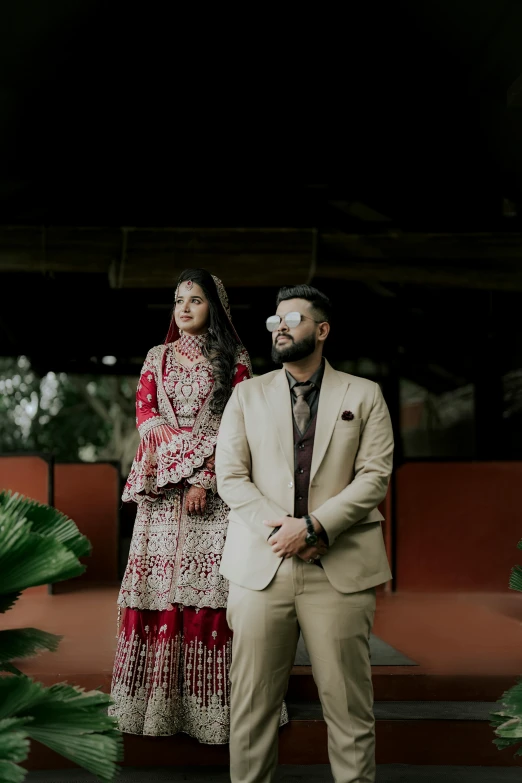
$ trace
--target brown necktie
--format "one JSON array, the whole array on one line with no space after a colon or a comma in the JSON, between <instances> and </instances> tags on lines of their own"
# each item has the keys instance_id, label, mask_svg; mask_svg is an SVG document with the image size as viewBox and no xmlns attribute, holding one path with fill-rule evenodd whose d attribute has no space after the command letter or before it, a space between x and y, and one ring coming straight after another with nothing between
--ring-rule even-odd
<instances>
[{"instance_id":1,"label":"brown necktie","mask_svg":"<svg viewBox=\"0 0 522 783\"><path fill-rule=\"evenodd\" d=\"M314 383L307 383L305 384L296 385L292 388L296 398L293 404L293 411L295 422L301 434L303 434L307 428L310 420L310 407L306 399L314 387Z\"/></svg>"}]
</instances>

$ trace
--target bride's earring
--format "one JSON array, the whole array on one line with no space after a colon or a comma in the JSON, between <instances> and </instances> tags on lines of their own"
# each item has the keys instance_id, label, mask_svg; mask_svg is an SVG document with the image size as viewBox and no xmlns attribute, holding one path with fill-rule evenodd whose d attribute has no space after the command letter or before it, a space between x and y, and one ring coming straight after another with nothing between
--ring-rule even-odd
<instances>
[{"instance_id":1,"label":"bride's earring","mask_svg":"<svg viewBox=\"0 0 522 783\"><path fill-rule=\"evenodd\" d=\"M184 333L182 329L179 329L180 338Z\"/></svg>"},{"instance_id":2,"label":"bride's earring","mask_svg":"<svg viewBox=\"0 0 522 783\"><path fill-rule=\"evenodd\" d=\"M210 327L208 329L208 333L210 334L214 334L214 330Z\"/></svg>"}]
</instances>

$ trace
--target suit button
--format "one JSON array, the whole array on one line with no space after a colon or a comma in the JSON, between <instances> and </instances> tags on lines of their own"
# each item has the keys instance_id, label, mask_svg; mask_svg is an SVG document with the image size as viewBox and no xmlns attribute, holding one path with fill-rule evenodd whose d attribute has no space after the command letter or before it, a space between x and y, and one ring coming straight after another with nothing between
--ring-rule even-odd
<instances>
[{"instance_id":1,"label":"suit button","mask_svg":"<svg viewBox=\"0 0 522 783\"><path fill-rule=\"evenodd\" d=\"M298 472L301 474L302 474L304 473L304 469L300 468Z\"/></svg>"},{"instance_id":2,"label":"suit button","mask_svg":"<svg viewBox=\"0 0 522 783\"><path fill-rule=\"evenodd\" d=\"M289 488L293 488L294 484L293 485L293 481L290 481L288 485Z\"/></svg>"},{"instance_id":3,"label":"suit button","mask_svg":"<svg viewBox=\"0 0 522 783\"><path fill-rule=\"evenodd\" d=\"M302 496L298 496L297 500L298 498L298 502L299 501L303 500L303 497Z\"/></svg>"}]
</instances>

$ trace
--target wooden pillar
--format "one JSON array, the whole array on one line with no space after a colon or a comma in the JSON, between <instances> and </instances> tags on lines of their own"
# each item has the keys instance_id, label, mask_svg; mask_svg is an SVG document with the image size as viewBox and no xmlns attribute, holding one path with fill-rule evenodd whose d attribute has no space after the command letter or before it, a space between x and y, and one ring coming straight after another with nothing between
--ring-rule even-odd
<instances>
[{"instance_id":1,"label":"wooden pillar","mask_svg":"<svg viewBox=\"0 0 522 783\"><path fill-rule=\"evenodd\" d=\"M475 453L476 458L495 460L506 456L503 452L503 398L500 336L495 327L495 292L486 292L484 298L480 314L477 320L477 331L475 343L473 347L473 374L475 405L474 415Z\"/></svg>"}]
</instances>

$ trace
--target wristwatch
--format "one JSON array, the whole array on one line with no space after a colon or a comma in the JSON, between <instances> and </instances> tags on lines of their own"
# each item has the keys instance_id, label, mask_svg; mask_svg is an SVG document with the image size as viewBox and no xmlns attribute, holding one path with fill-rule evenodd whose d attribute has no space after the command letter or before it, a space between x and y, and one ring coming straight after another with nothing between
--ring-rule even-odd
<instances>
[{"instance_id":1,"label":"wristwatch","mask_svg":"<svg viewBox=\"0 0 522 783\"><path fill-rule=\"evenodd\" d=\"M307 530L307 534L305 540L306 544L309 546L314 546L318 540L318 536L314 529L313 523L311 517L305 514L304 519L306 523Z\"/></svg>"}]
</instances>

